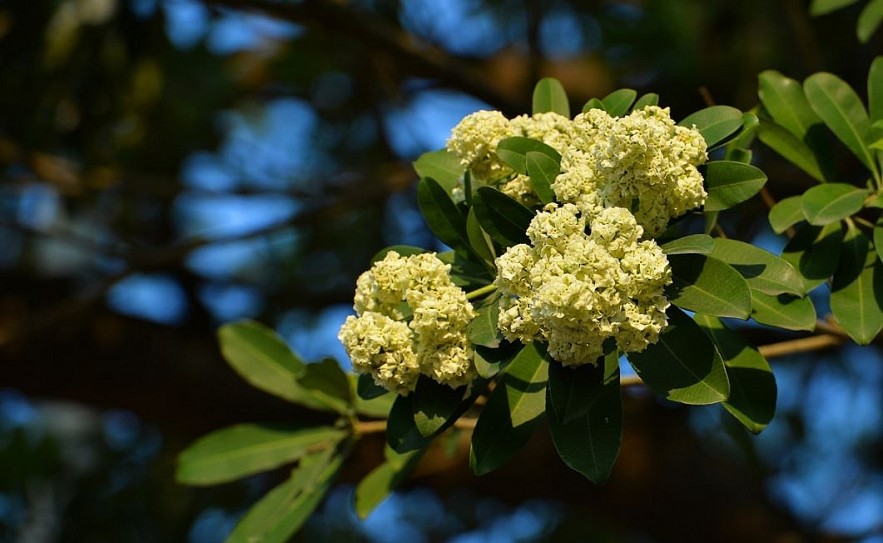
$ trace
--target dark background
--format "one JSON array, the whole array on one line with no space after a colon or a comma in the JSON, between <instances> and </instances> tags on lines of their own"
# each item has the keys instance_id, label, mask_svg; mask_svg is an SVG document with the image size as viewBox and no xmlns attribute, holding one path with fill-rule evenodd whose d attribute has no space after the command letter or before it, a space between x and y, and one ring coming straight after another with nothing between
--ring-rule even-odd
<instances>
[{"instance_id":1,"label":"dark background","mask_svg":"<svg viewBox=\"0 0 883 543\"><path fill-rule=\"evenodd\" d=\"M881 34L860 45L853 30L862 3L816 20L800 0L492 1L0 0L0 541L221 541L238 517L277 479L273 474L209 489L190 489L173 483L174 456L197 436L231 423L258 420L322 420L320 416L261 394L238 379L219 357L213 331L224 322L247 316L273 326L308 360L330 354L349 364L334 336L350 309L355 279L378 249L393 242L436 247L414 204L412 160L422 152L440 148L455 122L475 109L499 109L511 116L529 111L532 86L543 75L561 79L575 107L622 86L659 94L677 120L713 101L748 110L756 105L756 76L772 68L799 79L821 69L838 73L864 95L866 70L881 47ZM507 468L479 479L468 473L468 435L455 435L426 458L408 484L362 525L350 514L351 485L379 460L380 441L364 443L332 494L300 535L303 541L592 541L721 542L883 541L883 361L878 348L849 346L773 360L779 387L778 417L759 438L748 435L717 408L690 409L662 403L639 388L627 390L624 446L610 482L597 488L563 466L542 429ZM775 251L784 243L769 231L760 199L745 204L723 219L729 233ZM780 198L806 189L809 179L758 145L754 161L769 174L772 196ZM747 331L760 345L799 336L752 327ZM853 165L844 154L840 166L848 182ZM825 314L825 292L818 293L820 317Z\"/></svg>"}]
</instances>

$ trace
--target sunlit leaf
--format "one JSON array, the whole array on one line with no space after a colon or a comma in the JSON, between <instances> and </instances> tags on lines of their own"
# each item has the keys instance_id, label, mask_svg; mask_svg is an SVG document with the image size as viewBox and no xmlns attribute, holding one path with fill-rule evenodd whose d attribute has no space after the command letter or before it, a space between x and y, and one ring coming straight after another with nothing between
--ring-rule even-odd
<instances>
[{"instance_id":1,"label":"sunlit leaf","mask_svg":"<svg viewBox=\"0 0 883 543\"><path fill-rule=\"evenodd\" d=\"M793 196L784 199L776 203L771 209L769 213L769 222L774 232L781 234L794 225L801 221L805 220L803 213L801 196Z\"/></svg>"},{"instance_id":2,"label":"sunlit leaf","mask_svg":"<svg viewBox=\"0 0 883 543\"><path fill-rule=\"evenodd\" d=\"M870 250L870 241L858 228L850 224L842 245L842 253L839 265L833 276L831 291L831 309L838 322L855 342L861 345L869 344L883 328L883 309L877 297L883 297L883 265L875 252Z\"/></svg>"},{"instance_id":3,"label":"sunlit leaf","mask_svg":"<svg viewBox=\"0 0 883 543\"><path fill-rule=\"evenodd\" d=\"M582 112L584 113L592 109L599 109L603 111L607 111L604 104L600 99L595 98L591 98L582 108Z\"/></svg>"},{"instance_id":4,"label":"sunlit leaf","mask_svg":"<svg viewBox=\"0 0 883 543\"><path fill-rule=\"evenodd\" d=\"M394 453L391 449L387 449L388 459L373 470L359 482L354 491L354 505L355 511L359 518L364 519L405 479L412 468L419 462L423 451L413 451L403 454Z\"/></svg>"},{"instance_id":5,"label":"sunlit leaf","mask_svg":"<svg viewBox=\"0 0 883 543\"><path fill-rule=\"evenodd\" d=\"M182 452L178 457L176 479L181 483L191 485L210 485L223 483L272 469L296 460L313 450L332 447L346 436L346 431L329 427L306 427L302 425L240 424L211 433L201 438Z\"/></svg>"},{"instance_id":6,"label":"sunlit leaf","mask_svg":"<svg viewBox=\"0 0 883 543\"><path fill-rule=\"evenodd\" d=\"M565 117L570 118L570 112L569 101L563 87L559 81L553 78L542 78L535 86L532 99L532 113L552 112L557 113Z\"/></svg>"},{"instance_id":7,"label":"sunlit leaf","mask_svg":"<svg viewBox=\"0 0 883 543\"><path fill-rule=\"evenodd\" d=\"M751 309L751 297L747 282L735 269L718 259L700 254L677 254L668 256L672 271L673 282L667 290L667 296L671 302L682 308L717 316L726 316L747 319Z\"/></svg>"},{"instance_id":8,"label":"sunlit leaf","mask_svg":"<svg viewBox=\"0 0 883 543\"><path fill-rule=\"evenodd\" d=\"M492 298L477 309L477 316L472 320L468 326L468 336L470 341L475 345L479 345L491 348L497 348L500 344L500 334L498 326L499 304L497 298Z\"/></svg>"},{"instance_id":9,"label":"sunlit leaf","mask_svg":"<svg viewBox=\"0 0 883 543\"><path fill-rule=\"evenodd\" d=\"M742 111L729 106L717 105L703 109L692 114L682 120L678 125L690 128L695 127L702 135L708 147L712 148L742 127Z\"/></svg>"},{"instance_id":10,"label":"sunlit leaf","mask_svg":"<svg viewBox=\"0 0 883 543\"><path fill-rule=\"evenodd\" d=\"M637 111L643 109L648 106L654 106L658 105L659 101L659 95L655 93L647 93L638 98L634 105L632 107L632 111Z\"/></svg>"},{"instance_id":11,"label":"sunlit leaf","mask_svg":"<svg viewBox=\"0 0 883 543\"><path fill-rule=\"evenodd\" d=\"M709 254L714 248L714 240L706 234L694 234L681 237L668 242L662 245L661 248L666 255L687 254Z\"/></svg>"},{"instance_id":12,"label":"sunlit leaf","mask_svg":"<svg viewBox=\"0 0 883 543\"><path fill-rule=\"evenodd\" d=\"M747 200L759 192L767 181L766 175L756 167L739 162L729 161L714 161L706 164L704 170L708 195L704 208L705 211L718 211L728 209L739 203Z\"/></svg>"},{"instance_id":13,"label":"sunlit leaf","mask_svg":"<svg viewBox=\"0 0 883 543\"><path fill-rule=\"evenodd\" d=\"M760 433L773 418L776 406L777 390L775 378L767 361L760 352L745 341L741 335L730 330L717 318L697 313L694 318L699 325L712 339L725 364L730 384L730 395L727 401L723 403L724 408L753 433Z\"/></svg>"},{"instance_id":14,"label":"sunlit leaf","mask_svg":"<svg viewBox=\"0 0 883 543\"><path fill-rule=\"evenodd\" d=\"M728 264L738 271L746 280L750 289L773 295L788 293L799 295L805 294L805 286L799 273L786 261L764 250L747 243L736 240L717 238L714 242L714 248L709 255Z\"/></svg>"},{"instance_id":15,"label":"sunlit leaf","mask_svg":"<svg viewBox=\"0 0 883 543\"><path fill-rule=\"evenodd\" d=\"M547 204L553 202L555 198L555 194L551 187L551 185L560 172L559 160L556 160L546 154L534 151L529 151L526 155L526 165L531 184L535 192L543 204Z\"/></svg>"},{"instance_id":16,"label":"sunlit leaf","mask_svg":"<svg viewBox=\"0 0 883 543\"><path fill-rule=\"evenodd\" d=\"M810 298L801 298L792 294L769 295L756 291L752 291L752 318L759 323L789 330L802 331L813 331L816 326L817 314Z\"/></svg>"},{"instance_id":17,"label":"sunlit leaf","mask_svg":"<svg viewBox=\"0 0 883 543\"><path fill-rule=\"evenodd\" d=\"M449 193L459 182L464 173L465 169L457 155L445 149L423 153L412 165L420 178L431 178L435 180Z\"/></svg>"},{"instance_id":18,"label":"sunlit leaf","mask_svg":"<svg viewBox=\"0 0 883 543\"><path fill-rule=\"evenodd\" d=\"M401 256L410 256L430 252L425 249L419 247L404 245L394 245L383 248L372 257L372 262L377 262L383 260L387 254L394 251Z\"/></svg>"},{"instance_id":19,"label":"sunlit leaf","mask_svg":"<svg viewBox=\"0 0 883 543\"><path fill-rule=\"evenodd\" d=\"M602 483L608 478L619 452L622 435L622 412L618 360L616 353L612 353L603 359L603 367L597 368L597 379L580 379L580 392L568 397L567 407L557 416L548 417L550 432L558 454L567 465L595 483ZM554 396L551 390L552 384L551 379L547 411L555 412L557 408L553 404ZM562 368L556 371L575 371ZM589 372L582 369L576 371Z\"/></svg>"},{"instance_id":20,"label":"sunlit leaf","mask_svg":"<svg viewBox=\"0 0 883 543\"><path fill-rule=\"evenodd\" d=\"M629 110L637 96L637 92L632 89L620 89L610 93L606 97L601 100L608 114L614 117L624 116Z\"/></svg>"},{"instance_id":21,"label":"sunlit leaf","mask_svg":"<svg viewBox=\"0 0 883 543\"><path fill-rule=\"evenodd\" d=\"M865 200L870 194L869 190L856 187L852 185L840 183L830 183L813 187L807 190L801 198L801 207L803 214L810 224L820 226L844 219L858 212L862 207Z\"/></svg>"},{"instance_id":22,"label":"sunlit leaf","mask_svg":"<svg viewBox=\"0 0 883 543\"><path fill-rule=\"evenodd\" d=\"M415 424L420 434L426 437L432 436L442 428L452 417L456 416L465 395L465 386L455 389L437 382L426 376L420 376L415 389L412 394L412 401Z\"/></svg>"},{"instance_id":23,"label":"sunlit leaf","mask_svg":"<svg viewBox=\"0 0 883 543\"><path fill-rule=\"evenodd\" d=\"M718 403L727 400L730 392L729 383L722 359L710 339L692 319L676 307L671 306L667 312L669 320L668 327L661 333L657 342L643 351L628 353L628 360L645 384L658 394L672 401L686 404L699 405Z\"/></svg>"},{"instance_id":24,"label":"sunlit leaf","mask_svg":"<svg viewBox=\"0 0 883 543\"><path fill-rule=\"evenodd\" d=\"M867 43L871 36L879 27L883 19L883 0L870 0L868 4L863 9L859 16L856 29L858 39L863 43Z\"/></svg>"},{"instance_id":25,"label":"sunlit leaf","mask_svg":"<svg viewBox=\"0 0 883 543\"><path fill-rule=\"evenodd\" d=\"M532 152L544 155L557 165L560 164L561 156L556 150L539 140L517 136L503 139L499 142L496 149L498 157L514 170L519 173L529 175L527 155Z\"/></svg>"},{"instance_id":26,"label":"sunlit leaf","mask_svg":"<svg viewBox=\"0 0 883 543\"><path fill-rule=\"evenodd\" d=\"M883 56L877 56L871 64L869 71L867 84L868 88L868 101L870 118L873 122L871 127L878 127L880 122L883 121Z\"/></svg>"},{"instance_id":27,"label":"sunlit leaf","mask_svg":"<svg viewBox=\"0 0 883 543\"><path fill-rule=\"evenodd\" d=\"M761 119L760 126L758 132L758 137L762 142L815 179L824 182L825 178L816 153L810 147L787 130L773 122Z\"/></svg>"},{"instance_id":28,"label":"sunlit leaf","mask_svg":"<svg viewBox=\"0 0 883 543\"><path fill-rule=\"evenodd\" d=\"M812 0L810 7L810 13L815 16L823 15L836 10L856 3L859 0Z\"/></svg>"},{"instance_id":29,"label":"sunlit leaf","mask_svg":"<svg viewBox=\"0 0 883 543\"><path fill-rule=\"evenodd\" d=\"M331 358L325 358L319 362L306 365L304 373L298 378L298 382L323 404L341 414L348 414L353 403L354 393L347 375L341 368L337 361Z\"/></svg>"}]
</instances>

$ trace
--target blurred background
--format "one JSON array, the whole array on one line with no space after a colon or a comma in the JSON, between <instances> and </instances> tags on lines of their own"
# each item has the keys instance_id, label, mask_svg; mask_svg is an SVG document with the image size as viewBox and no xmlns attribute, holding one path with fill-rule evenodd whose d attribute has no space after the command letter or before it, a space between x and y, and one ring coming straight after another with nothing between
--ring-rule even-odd
<instances>
[{"instance_id":1,"label":"blurred background","mask_svg":"<svg viewBox=\"0 0 883 543\"><path fill-rule=\"evenodd\" d=\"M861 46L853 30L862 4L816 19L809 16L807 0L727 0L0 0L0 542L218 542L279 476L268 474L214 488L185 488L173 482L174 455L201 434L237 422L324 419L247 387L220 358L213 332L225 321L251 317L274 327L306 360L331 355L349 366L335 333L351 309L355 279L380 247L396 243L438 247L415 207L413 161L421 152L440 148L458 119L477 109L498 109L510 116L529 111L532 86L543 75L561 79L575 107L622 86L659 94L677 120L713 101L750 110L756 103L756 74L772 68L799 79L819 70L835 71L864 95L866 70L883 44L880 34ZM690 409L661 402L637 387L626 391L624 446L610 482L597 488L563 466L543 431L502 471L478 479L469 473L462 438L427 456L406 485L363 523L350 512L352 485L380 459L381 442L364 442L343 477L298 538L303 541L430 542L586 541L599 542L883 542L883 360L879 347L845 347L773 360L779 389L778 416L760 437L749 436L717 408ZM785 242L769 232L761 202L748 202L724 220L728 232L777 252ZM802 191L810 180L759 146L754 161L769 174L771 192L778 198ZM747 330L759 345L797 337L756 327Z\"/></svg>"}]
</instances>

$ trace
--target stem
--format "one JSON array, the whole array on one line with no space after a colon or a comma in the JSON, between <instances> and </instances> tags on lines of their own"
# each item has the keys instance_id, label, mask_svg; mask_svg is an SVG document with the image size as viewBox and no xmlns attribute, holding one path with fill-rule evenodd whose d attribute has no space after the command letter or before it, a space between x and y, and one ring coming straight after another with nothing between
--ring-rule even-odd
<instances>
[{"instance_id":1,"label":"stem","mask_svg":"<svg viewBox=\"0 0 883 543\"><path fill-rule=\"evenodd\" d=\"M375 421L357 421L354 427L354 431L357 436L361 436L374 433L381 433L386 431L387 427L387 420L377 420ZM465 430L473 430L477 423L477 418L460 418L453 423L452 427Z\"/></svg>"},{"instance_id":2,"label":"stem","mask_svg":"<svg viewBox=\"0 0 883 543\"><path fill-rule=\"evenodd\" d=\"M467 293L466 294L466 300L472 300L481 297L496 290L496 286L493 284L489 284L484 286Z\"/></svg>"}]
</instances>

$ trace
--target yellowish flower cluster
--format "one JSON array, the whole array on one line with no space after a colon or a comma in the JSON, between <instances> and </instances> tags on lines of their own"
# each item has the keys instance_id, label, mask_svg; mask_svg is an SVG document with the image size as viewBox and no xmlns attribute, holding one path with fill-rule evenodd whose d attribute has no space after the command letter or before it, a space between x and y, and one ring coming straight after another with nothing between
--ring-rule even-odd
<instances>
[{"instance_id":1,"label":"yellowish flower cluster","mask_svg":"<svg viewBox=\"0 0 883 543\"><path fill-rule=\"evenodd\" d=\"M358 317L349 316L337 336L344 345L356 371L371 374L378 385L404 395L413 390L420 374L426 375L438 382L455 388L470 383L476 376L473 364L473 349L468 340L466 327L476 314L463 291L452 282L449 275L450 267L431 253L403 257L391 250L386 256L358 278L354 306Z\"/></svg>"},{"instance_id":2,"label":"yellowish flower cluster","mask_svg":"<svg viewBox=\"0 0 883 543\"><path fill-rule=\"evenodd\" d=\"M451 137L447 142L447 149L460 157L461 164L467 168L477 183L495 185L504 193L529 206L537 205L541 202L536 195L527 176L516 173L498 158L496 148L501 139L517 136L527 137L540 140L560 152L567 148L571 139L572 123L568 118L552 112L534 114L533 116L521 115L509 121L499 111L479 111L465 117L452 131ZM457 188L456 195L462 195L462 188Z\"/></svg>"},{"instance_id":3,"label":"yellowish flower cluster","mask_svg":"<svg viewBox=\"0 0 883 543\"><path fill-rule=\"evenodd\" d=\"M562 159L562 174L558 176L552 186L559 201L576 204L583 213L593 217L602 208L619 207L630 209L648 237L656 237L665 230L670 220L704 204L707 195L703 187L703 178L696 167L707 160L707 146L701 134L694 129L677 126L670 117L668 108L649 106L621 118L612 118L603 110L593 109L573 119L574 136Z\"/></svg>"},{"instance_id":4,"label":"yellowish flower cluster","mask_svg":"<svg viewBox=\"0 0 883 543\"><path fill-rule=\"evenodd\" d=\"M670 305L664 295L664 287L671 282L671 274L666 257L654 240L640 241L643 231L629 211L623 208L601 209L589 224L574 204L550 204L532 220L527 232L532 245L521 244L514 246L496 260L498 274L495 283L502 295L498 325L508 340L548 341L550 355L567 367L594 363L603 352L602 344L606 338L614 338L621 349L627 352L640 351L656 341L660 332L667 324L665 310Z\"/></svg>"}]
</instances>

